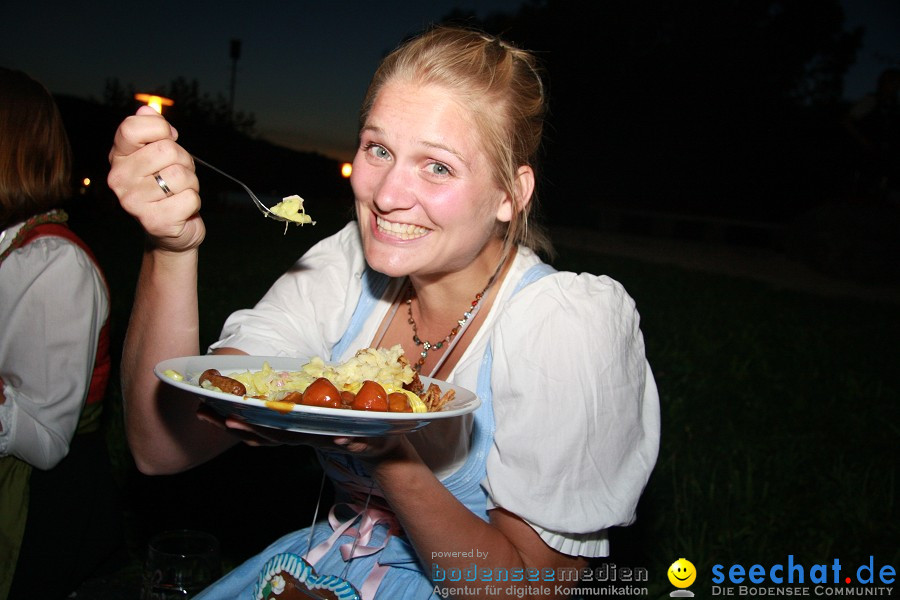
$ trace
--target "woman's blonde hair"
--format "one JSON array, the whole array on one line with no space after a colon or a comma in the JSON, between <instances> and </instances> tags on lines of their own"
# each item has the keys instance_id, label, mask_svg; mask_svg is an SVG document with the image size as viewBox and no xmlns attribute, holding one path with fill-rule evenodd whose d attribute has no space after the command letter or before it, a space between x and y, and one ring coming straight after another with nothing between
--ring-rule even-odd
<instances>
[{"instance_id":1,"label":"woman's blonde hair","mask_svg":"<svg viewBox=\"0 0 900 600\"><path fill-rule=\"evenodd\" d=\"M71 149L64 125L56 103L45 87L21 71L0 68L0 229L60 206L71 194Z\"/></svg>"},{"instance_id":2,"label":"woman's blonde hair","mask_svg":"<svg viewBox=\"0 0 900 600\"><path fill-rule=\"evenodd\" d=\"M398 79L419 84L434 84L450 89L470 112L482 139L496 182L513 200L514 207L512 219L504 228L503 236L507 247L521 244L548 255L552 254L552 244L544 229L528 216L536 211L536 194L520 211L515 200L520 195L517 190L518 167L526 165L535 170L547 106L544 85L536 58L530 53L480 31L455 27L439 26L407 41L387 56L376 71L364 98L360 116L360 128L364 125L379 92L387 83Z\"/></svg>"}]
</instances>

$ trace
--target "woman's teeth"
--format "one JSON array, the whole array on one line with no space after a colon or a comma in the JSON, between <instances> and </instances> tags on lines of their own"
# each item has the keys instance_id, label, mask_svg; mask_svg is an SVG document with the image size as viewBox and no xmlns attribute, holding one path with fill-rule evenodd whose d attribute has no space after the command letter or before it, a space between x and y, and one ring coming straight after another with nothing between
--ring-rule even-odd
<instances>
[{"instance_id":1,"label":"woman's teeth","mask_svg":"<svg viewBox=\"0 0 900 600\"><path fill-rule=\"evenodd\" d=\"M376 224L379 230L387 234L406 240L417 238L429 233L429 229L415 225L390 222L380 217L376 217Z\"/></svg>"}]
</instances>

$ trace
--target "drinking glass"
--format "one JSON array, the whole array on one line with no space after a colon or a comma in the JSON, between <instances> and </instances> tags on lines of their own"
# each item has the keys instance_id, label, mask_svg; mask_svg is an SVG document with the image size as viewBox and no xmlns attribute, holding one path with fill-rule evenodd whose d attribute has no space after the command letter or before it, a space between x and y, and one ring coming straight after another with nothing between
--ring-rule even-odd
<instances>
[{"instance_id":1,"label":"drinking glass","mask_svg":"<svg viewBox=\"0 0 900 600\"><path fill-rule=\"evenodd\" d=\"M185 600L193 597L221 576L221 564L219 542L213 535L204 532L189 530L174 530L160 533L151 538L148 544L146 559L143 572L143 583L141 600Z\"/></svg>"}]
</instances>

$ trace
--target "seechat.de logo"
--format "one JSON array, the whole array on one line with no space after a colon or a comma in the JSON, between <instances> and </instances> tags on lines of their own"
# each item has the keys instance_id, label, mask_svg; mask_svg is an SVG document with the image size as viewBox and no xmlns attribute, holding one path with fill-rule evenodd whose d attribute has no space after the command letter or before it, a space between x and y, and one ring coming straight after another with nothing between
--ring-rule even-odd
<instances>
[{"instance_id":1,"label":"seechat.de logo","mask_svg":"<svg viewBox=\"0 0 900 600\"><path fill-rule=\"evenodd\" d=\"M867 561L858 565L844 565L837 557L828 563L806 564L795 560L794 555L788 555L785 561L767 564L754 564L747 566L737 563L731 565L715 564L711 570L712 595L742 596L783 595L829 596L868 595L891 595L896 577L896 570L891 564L878 564L874 556L869 556Z\"/></svg>"}]
</instances>

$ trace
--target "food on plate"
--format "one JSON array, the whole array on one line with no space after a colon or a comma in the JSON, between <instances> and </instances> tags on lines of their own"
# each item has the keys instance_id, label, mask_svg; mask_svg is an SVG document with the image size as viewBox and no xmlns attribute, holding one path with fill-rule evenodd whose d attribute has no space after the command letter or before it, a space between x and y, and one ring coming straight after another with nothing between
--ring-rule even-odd
<instances>
[{"instance_id":1,"label":"food on plate","mask_svg":"<svg viewBox=\"0 0 900 600\"><path fill-rule=\"evenodd\" d=\"M333 383L324 377L318 378L305 389L302 394L300 403L306 405L338 408L342 408L342 400L341 393Z\"/></svg>"},{"instance_id":2,"label":"food on plate","mask_svg":"<svg viewBox=\"0 0 900 600\"><path fill-rule=\"evenodd\" d=\"M246 390L245 386L236 380L222 375L217 369L208 369L201 374L199 378L200 385L204 387L214 387L223 392L242 396L246 394Z\"/></svg>"},{"instance_id":3,"label":"food on plate","mask_svg":"<svg viewBox=\"0 0 900 600\"><path fill-rule=\"evenodd\" d=\"M167 369L164 373L164 375L176 381L183 381L184 378L183 375L171 369Z\"/></svg>"},{"instance_id":4,"label":"food on plate","mask_svg":"<svg viewBox=\"0 0 900 600\"><path fill-rule=\"evenodd\" d=\"M308 224L316 225L309 215L305 213L304 206L304 201L299 195L292 195L282 199L282 201L270 208L271 212L299 225Z\"/></svg>"},{"instance_id":5,"label":"food on plate","mask_svg":"<svg viewBox=\"0 0 900 600\"><path fill-rule=\"evenodd\" d=\"M366 410L381 411L389 411L388 394L384 388L376 382L371 380L366 380L355 394L351 406L355 410ZM408 411L404 409L399 412L412 412Z\"/></svg>"},{"instance_id":6,"label":"food on plate","mask_svg":"<svg viewBox=\"0 0 900 600\"><path fill-rule=\"evenodd\" d=\"M214 369L205 370L198 381L202 387L240 396L266 400L273 408L282 409L294 404L332 408L387 412L437 412L456 396L452 389L445 392L434 382L426 388L407 360L400 345L387 349L368 348L360 350L350 359L340 365L328 365L319 357L314 357L295 371L275 370L265 361L260 370L231 373L227 376Z\"/></svg>"}]
</instances>

